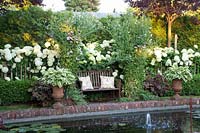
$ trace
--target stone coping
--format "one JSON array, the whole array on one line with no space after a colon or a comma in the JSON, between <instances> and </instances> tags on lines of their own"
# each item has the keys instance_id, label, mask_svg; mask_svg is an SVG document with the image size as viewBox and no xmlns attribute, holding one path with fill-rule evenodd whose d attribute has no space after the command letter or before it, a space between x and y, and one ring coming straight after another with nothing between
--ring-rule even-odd
<instances>
[{"instance_id":1,"label":"stone coping","mask_svg":"<svg viewBox=\"0 0 200 133\"><path fill-rule=\"evenodd\" d=\"M47 108L33 109L29 109L10 111L0 112L0 116L2 117L4 121L11 121L13 120L30 118L43 117L57 116L58 117L64 115L71 115L85 113L102 112L102 114L107 111L125 111L133 109L141 109L141 111L146 108L155 108L172 107L181 106L188 107L189 110L189 106L191 102L193 106L197 106L200 105L200 98L192 98L192 100L191 100L188 98L176 100L172 100L152 101L145 101L129 102L109 103L96 103L84 105L65 106L65 107L59 109Z\"/></svg>"}]
</instances>

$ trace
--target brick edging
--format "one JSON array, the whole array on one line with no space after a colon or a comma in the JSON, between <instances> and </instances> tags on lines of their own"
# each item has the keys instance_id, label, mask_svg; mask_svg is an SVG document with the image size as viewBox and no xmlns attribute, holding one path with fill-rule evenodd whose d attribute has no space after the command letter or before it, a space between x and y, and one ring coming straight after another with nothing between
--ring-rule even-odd
<instances>
[{"instance_id":1,"label":"brick edging","mask_svg":"<svg viewBox=\"0 0 200 133\"><path fill-rule=\"evenodd\" d=\"M89 112L100 112L104 111L121 110L144 108L159 107L173 106L188 105L190 104L190 99L181 99L179 100L172 100L152 101L146 101L130 102L110 103L100 103L84 105L81 105L67 106L63 108L59 109L46 108L36 109L28 109L22 110L10 111L0 112L0 116L5 120L12 120L24 118L30 118L42 116L62 115L65 114L73 114ZM192 105L199 105L200 103L200 98L192 98Z\"/></svg>"}]
</instances>

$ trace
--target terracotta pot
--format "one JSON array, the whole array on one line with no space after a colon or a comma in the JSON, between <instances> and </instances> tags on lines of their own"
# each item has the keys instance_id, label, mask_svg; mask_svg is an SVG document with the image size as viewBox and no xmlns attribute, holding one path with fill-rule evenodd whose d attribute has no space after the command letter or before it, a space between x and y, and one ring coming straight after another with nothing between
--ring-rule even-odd
<instances>
[{"instance_id":1,"label":"terracotta pot","mask_svg":"<svg viewBox=\"0 0 200 133\"><path fill-rule=\"evenodd\" d=\"M182 89L182 80L180 79L173 79L172 83L172 87L175 93L176 94L172 97L175 99L180 99L180 95L179 95Z\"/></svg>"},{"instance_id":2,"label":"terracotta pot","mask_svg":"<svg viewBox=\"0 0 200 133\"><path fill-rule=\"evenodd\" d=\"M62 86L61 88L57 87L53 87L53 91L52 96L56 102L57 102L61 101L64 95L64 89Z\"/></svg>"}]
</instances>

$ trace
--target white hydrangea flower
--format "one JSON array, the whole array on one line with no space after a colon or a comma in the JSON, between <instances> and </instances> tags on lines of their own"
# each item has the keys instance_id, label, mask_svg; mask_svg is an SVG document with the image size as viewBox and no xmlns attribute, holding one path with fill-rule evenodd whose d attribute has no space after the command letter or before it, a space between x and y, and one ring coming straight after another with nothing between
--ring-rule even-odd
<instances>
[{"instance_id":1,"label":"white hydrangea flower","mask_svg":"<svg viewBox=\"0 0 200 133\"><path fill-rule=\"evenodd\" d=\"M96 57L96 61L99 62L102 60L101 55L99 55Z\"/></svg>"},{"instance_id":2,"label":"white hydrangea flower","mask_svg":"<svg viewBox=\"0 0 200 133\"><path fill-rule=\"evenodd\" d=\"M40 69L45 70L47 69L46 66L44 66Z\"/></svg>"},{"instance_id":3,"label":"white hydrangea flower","mask_svg":"<svg viewBox=\"0 0 200 133\"><path fill-rule=\"evenodd\" d=\"M49 42L47 42L44 44L46 48L50 47L51 45L51 43Z\"/></svg>"},{"instance_id":4,"label":"white hydrangea flower","mask_svg":"<svg viewBox=\"0 0 200 133\"><path fill-rule=\"evenodd\" d=\"M24 52L26 56L32 55L31 54L33 50L33 47L29 46L26 46L22 49L26 52Z\"/></svg>"},{"instance_id":5,"label":"white hydrangea flower","mask_svg":"<svg viewBox=\"0 0 200 133\"><path fill-rule=\"evenodd\" d=\"M92 55L90 55L88 59L93 62L96 62L95 57Z\"/></svg>"},{"instance_id":6,"label":"white hydrangea flower","mask_svg":"<svg viewBox=\"0 0 200 133\"><path fill-rule=\"evenodd\" d=\"M160 57L156 57L156 61L159 62L163 61L162 60L162 58Z\"/></svg>"},{"instance_id":7,"label":"white hydrangea flower","mask_svg":"<svg viewBox=\"0 0 200 133\"><path fill-rule=\"evenodd\" d=\"M166 53L170 53L174 52L174 48L170 47L165 47L164 50Z\"/></svg>"},{"instance_id":8,"label":"white hydrangea flower","mask_svg":"<svg viewBox=\"0 0 200 133\"><path fill-rule=\"evenodd\" d=\"M37 57L39 58L43 57L43 53L41 51L37 53Z\"/></svg>"},{"instance_id":9,"label":"white hydrangea flower","mask_svg":"<svg viewBox=\"0 0 200 133\"><path fill-rule=\"evenodd\" d=\"M99 43L95 42L93 43L87 43L86 45L88 49L95 49L97 44Z\"/></svg>"},{"instance_id":10,"label":"white hydrangea flower","mask_svg":"<svg viewBox=\"0 0 200 133\"><path fill-rule=\"evenodd\" d=\"M193 54L194 53L194 49L193 51L190 47L190 49L188 49L188 53Z\"/></svg>"},{"instance_id":11,"label":"white hydrangea flower","mask_svg":"<svg viewBox=\"0 0 200 133\"><path fill-rule=\"evenodd\" d=\"M177 55L175 56L174 57L174 61L177 63L181 62L180 61L180 57Z\"/></svg>"},{"instance_id":12,"label":"white hydrangea flower","mask_svg":"<svg viewBox=\"0 0 200 133\"><path fill-rule=\"evenodd\" d=\"M179 55L181 53L177 50L175 50L175 54Z\"/></svg>"},{"instance_id":13,"label":"white hydrangea flower","mask_svg":"<svg viewBox=\"0 0 200 133\"><path fill-rule=\"evenodd\" d=\"M37 67L42 66L43 63L41 58L35 58L34 62L35 60L35 64Z\"/></svg>"},{"instance_id":14,"label":"white hydrangea flower","mask_svg":"<svg viewBox=\"0 0 200 133\"><path fill-rule=\"evenodd\" d=\"M187 53L187 50L186 49L182 49L181 52L182 53Z\"/></svg>"},{"instance_id":15,"label":"white hydrangea flower","mask_svg":"<svg viewBox=\"0 0 200 133\"><path fill-rule=\"evenodd\" d=\"M187 53L183 52L182 57L182 59L184 62L189 60L189 57L187 52L185 52Z\"/></svg>"},{"instance_id":16,"label":"white hydrangea flower","mask_svg":"<svg viewBox=\"0 0 200 133\"><path fill-rule=\"evenodd\" d=\"M165 57L167 57L167 53L163 52L162 51L162 56Z\"/></svg>"},{"instance_id":17,"label":"white hydrangea flower","mask_svg":"<svg viewBox=\"0 0 200 133\"><path fill-rule=\"evenodd\" d=\"M41 52L41 48L40 45L35 45L33 51L33 53L37 54L37 53Z\"/></svg>"},{"instance_id":18,"label":"white hydrangea flower","mask_svg":"<svg viewBox=\"0 0 200 133\"><path fill-rule=\"evenodd\" d=\"M3 73L7 73L9 71L8 67L2 67L2 69L1 69Z\"/></svg>"},{"instance_id":19,"label":"white hydrangea flower","mask_svg":"<svg viewBox=\"0 0 200 133\"><path fill-rule=\"evenodd\" d=\"M194 56L197 57L199 57L200 55L200 53L199 52L195 52Z\"/></svg>"},{"instance_id":20,"label":"white hydrangea flower","mask_svg":"<svg viewBox=\"0 0 200 133\"><path fill-rule=\"evenodd\" d=\"M11 48L11 44L8 44L4 45L4 48L7 49Z\"/></svg>"},{"instance_id":21,"label":"white hydrangea flower","mask_svg":"<svg viewBox=\"0 0 200 133\"><path fill-rule=\"evenodd\" d=\"M155 65L156 59L154 58L152 59L150 64L153 66Z\"/></svg>"},{"instance_id":22,"label":"white hydrangea flower","mask_svg":"<svg viewBox=\"0 0 200 133\"><path fill-rule=\"evenodd\" d=\"M115 77L117 77L118 73L118 70L116 70L111 74Z\"/></svg>"},{"instance_id":23,"label":"white hydrangea flower","mask_svg":"<svg viewBox=\"0 0 200 133\"><path fill-rule=\"evenodd\" d=\"M112 58L111 57L110 55L106 54L105 58L108 59Z\"/></svg>"},{"instance_id":24,"label":"white hydrangea flower","mask_svg":"<svg viewBox=\"0 0 200 133\"><path fill-rule=\"evenodd\" d=\"M3 78L7 81L8 81L12 80L8 77Z\"/></svg>"},{"instance_id":25,"label":"white hydrangea flower","mask_svg":"<svg viewBox=\"0 0 200 133\"><path fill-rule=\"evenodd\" d=\"M15 77L16 80L20 80L19 77Z\"/></svg>"},{"instance_id":26,"label":"white hydrangea flower","mask_svg":"<svg viewBox=\"0 0 200 133\"><path fill-rule=\"evenodd\" d=\"M16 63L13 63L12 65L12 69L16 68Z\"/></svg>"},{"instance_id":27,"label":"white hydrangea flower","mask_svg":"<svg viewBox=\"0 0 200 133\"><path fill-rule=\"evenodd\" d=\"M5 59L8 61L12 60L12 54L9 52L5 54Z\"/></svg>"},{"instance_id":28,"label":"white hydrangea flower","mask_svg":"<svg viewBox=\"0 0 200 133\"><path fill-rule=\"evenodd\" d=\"M167 59L166 64L165 62L165 66L172 66L172 62L171 59Z\"/></svg>"},{"instance_id":29,"label":"white hydrangea flower","mask_svg":"<svg viewBox=\"0 0 200 133\"><path fill-rule=\"evenodd\" d=\"M194 45L194 48L197 49L198 49L198 45Z\"/></svg>"},{"instance_id":30,"label":"white hydrangea flower","mask_svg":"<svg viewBox=\"0 0 200 133\"><path fill-rule=\"evenodd\" d=\"M188 62L189 67L190 66L194 63L190 60Z\"/></svg>"},{"instance_id":31,"label":"white hydrangea flower","mask_svg":"<svg viewBox=\"0 0 200 133\"><path fill-rule=\"evenodd\" d=\"M47 61L47 65L49 66L53 66L53 62L51 61Z\"/></svg>"},{"instance_id":32,"label":"white hydrangea flower","mask_svg":"<svg viewBox=\"0 0 200 133\"><path fill-rule=\"evenodd\" d=\"M26 70L29 71L30 71L30 67L27 67Z\"/></svg>"},{"instance_id":33,"label":"white hydrangea flower","mask_svg":"<svg viewBox=\"0 0 200 133\"><path fill-rule=\"evenodd\" d=\"M124 75L120 75L120 79L124 80L122 79L124 79Z\"/></svg>"},{"instance_id":34,"label":"white hydrangea flower","mask_svg":"<svg viewBox=\"0 0 200 133\"><path fill-rule=\"evenodd\" d=\"M42 67L41 66L37 66L36 70L37 68L37 70L41 70Z\"/></svg>"},{"instance_id":35,"label":"white hydrangea flower","mask_svg":"<svg viewBox=\"0 0 200 133\"><path fill-rule=\"evenodd\" d=\"M179 65L181 65L182 67L183 63L182 60L181 62L180 60Z\"/></svg>"},{"instance_id":36,"label":"white hydrangea flower","mask_svg":"<svg viewBox=\"0 0 200 133\"><path fill-rule=\"evenodd\" d=\"M17 56L17 57L13 60L17 63L21 62L21 58Z\"/></svg>"}]
</instances>

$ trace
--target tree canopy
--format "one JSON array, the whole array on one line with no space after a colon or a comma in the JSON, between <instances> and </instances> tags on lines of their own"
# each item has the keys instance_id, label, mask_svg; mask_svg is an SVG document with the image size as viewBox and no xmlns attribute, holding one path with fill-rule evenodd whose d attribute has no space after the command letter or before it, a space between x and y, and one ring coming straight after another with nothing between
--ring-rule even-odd
<instances>
[{"instance_id":1,"label":"tree canopy","mask_svg":"<svg viewBox=\"0 0 200 133\"><path fill-rule=\"evenodd\" d=\"M66 8L66 10L80 12L87 12L98 11L99 1L100 0L64 0Z\"/></svg>"},{"instance_id":2,"label":"tree canopy","mask_svg":"<svg viewBox=\"0 0 200 133\"><path fill-rule=\"evenodd\" d=\"M42 5L43 0L0 0L0 13L4 12L11 9L19 9L25 7L27 7L31 5Z\"/></svg>"},{"instance_id":3,"label":"tree canopy","mask_svg":"<svg viewBox=\"0 0 200 133\"><path fill-rule=\"evenodd\" d=\"M199 8L200 4L200 1L198 0L126 0L124 1L128 2L131 7L137 7L141 9L143 11L147 11L152 13L157 16L163 16L166 18L168 25L168 42L167 46L170 47L171 45L171 31L172 23L180 16L184 14L188 11L195 11Z\"/></svg>"}]
</instances>

